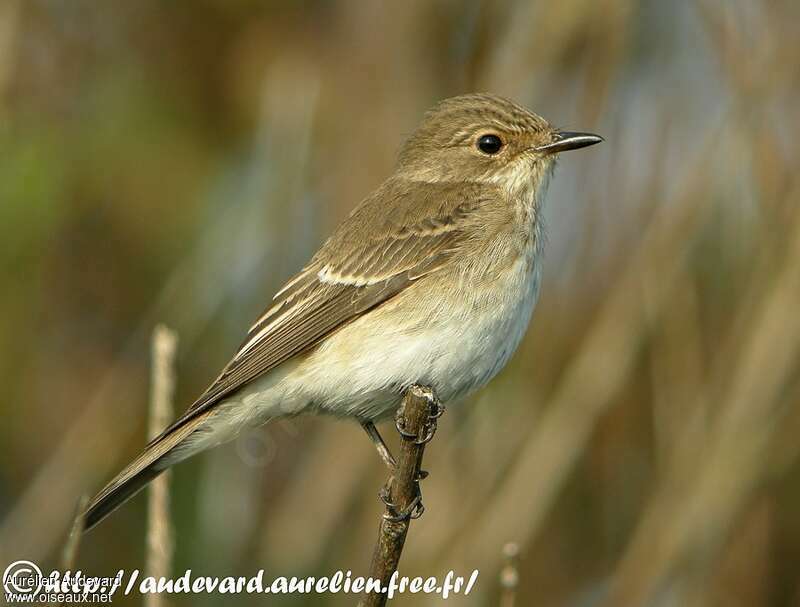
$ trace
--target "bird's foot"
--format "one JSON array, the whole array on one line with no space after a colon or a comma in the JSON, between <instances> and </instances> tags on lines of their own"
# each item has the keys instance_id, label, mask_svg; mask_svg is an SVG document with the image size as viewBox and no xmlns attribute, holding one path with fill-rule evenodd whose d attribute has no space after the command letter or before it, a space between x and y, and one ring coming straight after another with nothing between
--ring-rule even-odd
<instances>
[{"instance_id":1,"label":"bird's foot","mask_svg":"<svg viewBox=\"0 0 800 607\"><path fill-rule=\"evenodd\" d=\"M418 481L416 484L416 495L406 507L401 509L391 501L390 491L391 480L379 491L379 497L386 507L388 511L383 514L383 518L390 522L399 522L407 520L420 518L424 512L425 508L422 502L422 496Z\"/></svg>"},{"instance_id":2,"label":"bird's foot","mask_svg":"<svg viewBox=\"0 0 800 607\"><path fill-rule=\"evenodd\" d=\"M404 426L404 419L400 408L395 415L395 423L397 431L404 439L413 440L419 445L425 444L431 441L436 432L438 419L442 416L445 411L445 407L436 396L431 388L414 384L408 390L414 390L417 395L426 399L428 402L430 412L428 420L424 427L422 436L407 431Z\"/></svg>"}]
</instances>

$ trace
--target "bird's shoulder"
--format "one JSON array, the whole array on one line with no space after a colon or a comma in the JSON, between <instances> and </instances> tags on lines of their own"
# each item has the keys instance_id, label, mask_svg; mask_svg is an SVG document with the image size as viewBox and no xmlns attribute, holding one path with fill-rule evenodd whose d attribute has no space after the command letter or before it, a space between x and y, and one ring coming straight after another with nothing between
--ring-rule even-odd
<instances>
[{"instance_id":1,"label":"bird's shoulder","mask_svg":"<svg viewBox=\"0 0 800 607\"><path fill-rule=\"evenodd\" d=\"M448 240L452 245L472 231L480 230L486 225L481 216L496 215L504 209L502 190L492 184L465 182L426 182L392 177L385 182L352 211L313 257L309 265L317 268L336 267L355 259L365 260L370 253L383 250L390 254L395 250L409 254L416 250L421 254L431 253L430 245ZM416 257L412 255L406 259L411 263ZM393 255L399 262L401 257Z\"/></svg>"}]
</instances>

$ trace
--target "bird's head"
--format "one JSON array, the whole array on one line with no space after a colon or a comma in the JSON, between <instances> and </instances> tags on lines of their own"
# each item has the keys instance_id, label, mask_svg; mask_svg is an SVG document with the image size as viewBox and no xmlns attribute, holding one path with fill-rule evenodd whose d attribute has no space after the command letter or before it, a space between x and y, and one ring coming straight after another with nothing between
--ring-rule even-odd
<instances>
[{"instance_id":1,"label":"bird's head","mask_svg":"<svg viewBox=\"0 0 800 607\"><path fill-rule=\"evenodd\" d=\"M540 116L505 98L489 94L468 94L443 100L427 112L421 124L405 143L400 152L398 171L408 178L430 182L447 181L482 182L497 184L513 194L520 188L536 188L548 175L559 153L592 145L604 141L600 136L588 133L562 131L555 128Z\"/></svg>"}]
</instances>

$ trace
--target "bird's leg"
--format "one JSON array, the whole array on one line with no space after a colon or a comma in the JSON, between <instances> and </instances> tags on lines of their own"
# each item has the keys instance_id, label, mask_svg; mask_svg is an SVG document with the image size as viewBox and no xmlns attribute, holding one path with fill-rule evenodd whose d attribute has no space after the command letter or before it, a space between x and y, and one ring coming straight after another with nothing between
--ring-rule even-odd
<instances>
[{"instance_id":1,"label":"bird's leg","mask_svg":"<svg viewBox=\"0 0 800 607\"><path fill-rule=\"evenodd\" d=\"M360 421L361 425L373 443L378 453L383 461L392 472L394 472L396 468L396 462L374 424L370 421Z\"/></svg>"}]
</instances>

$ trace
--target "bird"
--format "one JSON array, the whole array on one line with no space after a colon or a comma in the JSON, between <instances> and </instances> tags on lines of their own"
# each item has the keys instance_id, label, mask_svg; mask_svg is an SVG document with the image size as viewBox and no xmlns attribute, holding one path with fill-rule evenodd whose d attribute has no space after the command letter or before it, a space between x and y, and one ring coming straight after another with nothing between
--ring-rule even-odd
<instances>
[{"instance_id":1,"label":"bird","mask_svg":"<svg viewBox=\"0 0 800 607\"><path fill-rule=\"evenodd\" d=\"M374 424L395 413L408 387L426 385L443 404L458 401L484 385L504 367L525 334L538 297L542 275L544 236L542 205L559 153L598 144L604 139L596 134L561 130L519 104L491 93L472 93L444 99L431 108L400 149L394 172L349 214L305 266L280 289L219 375L177 420L169 426L91 500L83 516L85 530L90 529L166 469L191 456L235 438L242 431L277 419L304 414L321 414L353 419L360 423L388 465L394 463Z\"/></svg>"}]
</instances>

